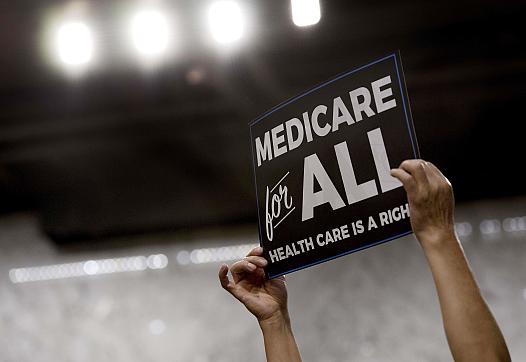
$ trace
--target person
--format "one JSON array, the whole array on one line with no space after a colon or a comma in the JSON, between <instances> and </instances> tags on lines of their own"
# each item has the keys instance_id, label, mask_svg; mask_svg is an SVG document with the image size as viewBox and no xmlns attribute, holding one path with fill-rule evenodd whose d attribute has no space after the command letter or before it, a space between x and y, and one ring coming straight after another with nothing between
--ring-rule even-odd
<instances>
[{"instance_id":1,"label":"person","mask_svg":"<svg viewBox=\"0 0 526 362\"><path fill-rule=\"evenodd\" d=\"M391 170L391 175L401 181L406 192L410 208L411 222L412 229L422 248L432 273L438 295L444 330L454 361L511 361L505 341L497 323L484 300L477 285L454 229L454 196L451 184L438 168L431 163L421 160L406 160L398 168ZM263 251L259 246L248 253L246 258L233 264L230 268L226 265L220 266L219 277L222 286L243 304L257 318L263 335L267 362L291 362L302 361L292 330L287 305L287 291L284 277L268 280L263 272L268 262L262 257ZM227 276L230 269L232 280Z\"/></svg>"}]
</instances>

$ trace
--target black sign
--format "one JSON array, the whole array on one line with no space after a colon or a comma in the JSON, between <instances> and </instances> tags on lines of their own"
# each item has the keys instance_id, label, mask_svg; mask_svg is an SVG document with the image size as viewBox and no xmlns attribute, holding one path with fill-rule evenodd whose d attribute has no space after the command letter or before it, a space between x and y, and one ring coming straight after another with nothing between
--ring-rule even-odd
<instances>
[{"instance_id":1,"label":"black sign","mask_svg":"<svg viewBox=\"0 0 526 362\"><path fill-rule=\"evenodd\" d=\"M401 183L390 175L390 169L399 165L404 159L419 158L417 142L411 117L399 55L392 54L340 75L277 106L250 123L251 144L256 187L260 240L268 263L267 274L272 278L391 240L411 233L407 200Z\"/></svg>"}]
</instances>

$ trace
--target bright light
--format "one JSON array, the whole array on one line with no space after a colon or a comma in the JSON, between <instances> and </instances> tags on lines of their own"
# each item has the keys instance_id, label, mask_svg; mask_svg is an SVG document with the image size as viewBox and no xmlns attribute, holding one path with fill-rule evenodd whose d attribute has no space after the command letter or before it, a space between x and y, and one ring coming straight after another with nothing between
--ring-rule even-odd
<instances>
[{"instance_id":1,"label":"bright light","mask_svg":"<svg viewBox=\"0 0 526 362\"><path fill-rule=\"evenodd\" d=\"M158 56L164 53L169 46L171 35L169 23L167 19L161 12L153 10L144 10L135 14L131 23L131 32L133 44L138 52L145 56L152 57Z\"/></svg>"},{"instance_id":2,"label":"bright light","mask_svg":"<svg viewBox=\"0 0 526 362\"><path fill-rule=\"evenodd\" d=\"M56 48L59 57L62 62L68 65L77 66L87 64L92 59L94 46L93 36L89 28L86 24L79 22L69 22L59 27L56 36Z\"/></svg>"},{"instance_id":3,"label":"bright light","mask_svg":"<svg viewBox=\"0 0 526 362\"><path fill-rule=\"evenodd\" d=\"M226 246L215 248L208 248L194 249L190 251L183 250L178 253L177 258L177 262L182 265L197 264L214 263L242 259L251 250L260 245L256 244L239 244L241 245Z\"/></svg>"},{"instance_id":4,"label":"bright light","mask_svg":"<svg viewBox=\"0 0 526 362\"><path fill-rule=\"evenodd\" d=\"M162 254L156 254L154 255L150 255L147 259L147 264L148 268L153 269L165 269L168 264L168 259L166 255Z\"/></svg>"},{"instance_id":5,"label":"bright light","mask_svg":"<svg viewBox=\"0 0 526 362\"><path fill-rule=\"evenodd\" d=\"M236 1L222 0L214 2L210 7L208 14L209 27L213 37L218 43L225 44L234 42L240 39L243 35L245 24L245 20L240 7Z\"/></svg>"},{"instance_id":6,"label":"bright light","mask_svg":"<svg viewBox=\"0 0 526 362\"><path fill-rule=\"evenodd\" d=\"M99 265L96 261L92 260L91 260L84 262L83 269L86 275L96 275L99 270Z\"/></svg>"},{"instance_id":7,"label":"bright light","mask_svg":"<svg viewBox=\"0 0 526 362\"><path fill-rule=\"evenodd\" d=\"M320 4L319 0L291 0L292 16L293 21L295 25L300 27L312 25L317 24L320 20L321 17Z\"/></svg>"},{"instance_id":8,"label":"bright light","mask_svg":"<svg viewBox=\"0 0 526 362\"><path fill-rule=\"evenodd\" d=\"M147 256L133 256L108 259L90 260L70 263L40 266L15 268L9 271L9 277L13 283L22 283L58 279L106 274L143 271L147 269L155 270L167 268L168 262L168 257L164 254L155 254Z\"/></svg>"}]
</instances>

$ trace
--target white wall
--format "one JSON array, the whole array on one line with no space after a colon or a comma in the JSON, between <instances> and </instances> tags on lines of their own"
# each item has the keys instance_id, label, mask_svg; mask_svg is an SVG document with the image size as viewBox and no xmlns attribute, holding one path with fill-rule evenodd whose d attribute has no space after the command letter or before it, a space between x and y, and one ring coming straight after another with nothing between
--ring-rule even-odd
<instances>
[{"instance_id":1,"label":"white wall","mask_svg":"<svg viewBox=\"0 0 526 362\"><path fill-rule=\"evenodd\" d=\"M264 361L260 334L256 322L242 307L219 287L216 275L218 264L182 265L177 263L177 252L186 249L256 242L255 228L246 228L152 236L141 246L106 250L102 252L59 253L38 229L37 221L32 215L20 214L0 218L0 315L1 321L0 360L8 362L41 361L57 362L64 361ZM432 280L423 256L414 237L407 237L306 270L294 273L288 277L291 313L297 338L305 361L440 361L451 360L443 332ZM472 237L465 237L464 245L482 289L507 338L514 360L526 360L526 238L524 233L498 233L491 237L483 237L477 229L484 218L503 219L510 216L526 215L525 199L509 202L473 204L459 208L457 221L470 221L475 229ZM164 252L170 260L166 269L13 284L8 275L11 268L131 255L146 255ZM175 243L159 243L168 238Z\"/></svg>"}]
</instances>

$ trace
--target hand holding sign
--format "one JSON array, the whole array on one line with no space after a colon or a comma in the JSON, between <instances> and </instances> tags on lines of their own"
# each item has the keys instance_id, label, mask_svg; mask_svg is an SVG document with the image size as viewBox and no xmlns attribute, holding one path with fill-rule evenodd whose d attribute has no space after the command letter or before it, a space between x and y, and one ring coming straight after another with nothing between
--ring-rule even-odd
<instances>
[{"instance_id":1,"label":"hand holding sign","mask_svg":"<svg viewBox=\"0 0 526 362\"><path fill-rule=\"evenodd\" d=\"M424 247L430 244L435 244L444 240L454 240L454 197L451 184L436 166L429 162L421 160L405 160L398 169L393 169L391 173L401 181L406 191L409 202L411 218L411 223L413 231Z\"/></svg>"},{"instance_id":2,"label":"hand holding sign","mask_svg":"<svg viewBox=\"0 0 526 362\"><path fill-rule=\"evenodd\" d=\"M411 226L424 251L434 278L440 303L446 335L454 360L482 361L480 360L511 361L505 341L495 320L481 295L454 231L454 197L451 185L446 177L431 163L417 159L403 161L399 167L391 170L391 174L402 182L407 195L411 212ZM283 277L265 281L263 270L266 264L261 256L262 248L256 248L243 260L234 264L231 269L234 279L232 283L227 276L228 268L224 264L219 271L220 283L253 313L257 316L263 331L267 361L289 361L300 362L301 358L293 336L287 311L287 293Z\"/></svg>"},{"instance_id":3,"label":"hand holding sign","mask_svg":"<svg viewBox=\"0 0 526 362\"><path fill-rule=\"evenodd\" d=\"M291 362L301 362L301 357L293 335L287 308L287 293L285 281L283 276L271 280L267 279L263 270L267 263L262 256L263 249L259 246L248 253L246 258L233 264L230 268L233 280L228 279L228 265L222 265L219 271L219 277L222 287L243 303L248 310L257 318L264 336L265 349L267 361L272 362L284 361Z\"/></svg>"},{"instance_id":4,"label":"hand holding sign","mask_svg":"<svg viewBox=\"0 0 526 362\"><path fill-rule=\"evenodd\" d=\"M250 251L244 259L235 263L229 268L232 275L232 280L229 279L228 274L229 267L226 265L222 265L219 271L219 277L222 287L243 303L248 310L257 318L260 323L278 316L287 314L287 293L283 277L271 280L267 280L263 268L267 266L267 262L262 256L263 250L260 246Z\"/></svg>"}]
</instances>

